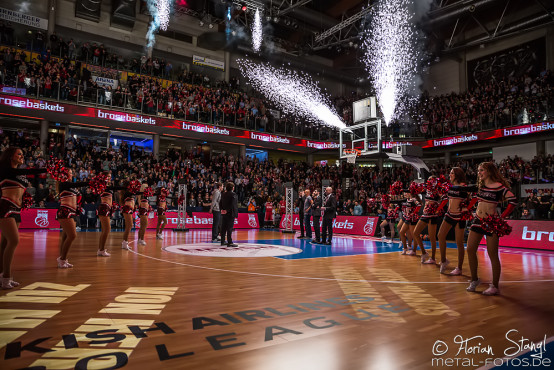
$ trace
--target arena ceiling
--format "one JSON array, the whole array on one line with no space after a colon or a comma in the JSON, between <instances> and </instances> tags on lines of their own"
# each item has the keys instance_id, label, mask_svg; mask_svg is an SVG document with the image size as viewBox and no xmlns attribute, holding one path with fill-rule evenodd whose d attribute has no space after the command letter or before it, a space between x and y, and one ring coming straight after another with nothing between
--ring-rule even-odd
<instances>
[{"instance_id":1,"label":"arena ceiling","mask_svg":"<svg viewBox=\"0 0 554 370\"><path fill-rule=\"evenodd\" d=\"M359 68L358 55L361 42L359 37L362 21L376 0L243 0L176 0L176 14L186 14L195 16L200 20L209 20L218 25L220 32L225 30L223 19L231 6L233 20L247 29L252 21L253 11L256 7L263 8L267 34L282 50L295 55L313 54L332 59L337 69ZM545 26L554 23L554 1L548 0L415 0L416 5L430 8L428 15L420 20L421 26L427 35L429 54L434 57L460 51L468 47L482 44L523 31Z\"/></svg>"}]
</instances>

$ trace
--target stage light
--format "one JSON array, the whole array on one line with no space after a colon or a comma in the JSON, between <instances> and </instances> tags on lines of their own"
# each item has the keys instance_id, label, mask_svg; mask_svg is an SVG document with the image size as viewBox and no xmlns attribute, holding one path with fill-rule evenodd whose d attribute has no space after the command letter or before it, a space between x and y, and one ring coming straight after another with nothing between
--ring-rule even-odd
<instances>
[{"instance_id":1,"label":"stage light","mask_svg":"<svg viewBox=\"0 0 554 370\"><path fill-rule=\"evenodd\" d=\"M203 27L204 23L201 19L199 22L199 26L202 27Z\"/></svg>"},{"instance_id":2,"label":"stage light","mask_svg":"<svg viewBox=\"0 0 554 370\"><path fill-rule=\"evenodd\" d=\"M247 6L245 5L243 5L241 9L244 13L247 9Z\"/></svg>"},{"instance_id":3,"label":"stage light","mask_svg":"<svg viewBox=\"0 0 554 370\"><path fill-rule=\"evenodd\" d=\"M276 15L273 19L273 20L275 23L279 23L279 19Z\"/></svg>"},{"instance_id":4,"label":"stage light","mask_svg":"<svg viewBox=\"0 0 554 370\"><path fill-rule=\"evenodd\" d=\"M211 22L208 27L211 29L213 29L214 26Z\"/></svg>"}]
</instances>

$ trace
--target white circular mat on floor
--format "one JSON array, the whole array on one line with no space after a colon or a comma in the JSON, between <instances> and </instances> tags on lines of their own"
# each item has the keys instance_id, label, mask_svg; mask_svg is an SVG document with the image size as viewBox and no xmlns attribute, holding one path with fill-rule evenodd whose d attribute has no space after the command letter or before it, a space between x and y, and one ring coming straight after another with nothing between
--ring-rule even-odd
<instances>
[{"instance_id":1,"label":"white circular mat on floor","mask_svg":"<svg viewBox=\"0 0 554 370\"><path fill-rule=\"evenodd\" d=\"M238 243L239 247L228 247L222 246L218 243L195 243L193 244L183 244L164 247L164 251L185 255L203 256L212 257L269 257L289 255L300 253L303 251L297 248L287 246L266 244L246 243Z\"/></svg>"}]
</instances>

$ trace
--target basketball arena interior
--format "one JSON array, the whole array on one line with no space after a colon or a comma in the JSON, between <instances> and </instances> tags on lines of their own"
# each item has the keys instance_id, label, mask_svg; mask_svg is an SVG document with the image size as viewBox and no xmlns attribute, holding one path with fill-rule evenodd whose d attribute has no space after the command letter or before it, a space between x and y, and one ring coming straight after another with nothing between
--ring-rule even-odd
<instances>
[{"instance_id":1,"label":"basketball arena interior","mask_svg":"<svg viewBox=\"0 0 554 370\"><path fill-rule=\"evenodd\" d=\"M0 369L149 369L334 370L551 368L554 355L554 1L541 0L0 0Z\"/></svg>"}]
</instances>

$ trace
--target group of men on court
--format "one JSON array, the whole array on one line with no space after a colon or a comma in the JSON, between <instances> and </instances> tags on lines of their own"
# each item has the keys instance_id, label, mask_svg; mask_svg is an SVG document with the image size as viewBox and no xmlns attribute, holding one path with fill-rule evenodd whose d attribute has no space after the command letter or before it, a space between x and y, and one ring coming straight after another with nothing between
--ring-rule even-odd
<instances>
[{"instance_id":1,"label":"group of men on court","mask_svg":"<svg viewBox=\"0 0 554 370\"><path fill-rule=\"evenodd\" d=\"M300 233L299 239L309 239L313 244L331 245L333 233L333 222L337 214L336 210L337 202L331 187L327 187L325 191L325 198L320 197L318 190L314 190L313 199L309 189L299 191L299 199L297 203L299 209ZM222 184L217 183L212 194L212 200L210 211L213 215L212 234L212 242L220 242L221 246L234 247L238 246L232 242L232 232L234 224L234 220L238 217L238 199L236 193L234 193L234 184L230 182L225 185L225 193L221 193L223 188ZM312 239L312 226L314 229L315 239ZM311 225L311 220L313 216L313 225ZM320 227L320 221L322 217L323 219Z\"/></svg>"},{"instance_id":2,"label":"group of men on court","mask_svg":"<svg viewBox=\"0 0 554 370\"><path fill-rule=\"evenodd\" d=\"M219 183L215 183L215 188L212 194L212 202L210 207L210 211L213 215L212 234L212 242L220 241L221 246L234 247L238 247L238 245L233 243L232 238L232 233L234 224L234 220L238 217L238 199L237 195L234 191L235 186L233 182L228 182L225 186L225 191L222 195L223 185ZM220 231L221 233L221 239L219 236ZM221 230L220 230L220 220L221 222Z\"/></svg>"},{"instance_id":3,"label":"group of men on court","mask_svg":"<svg viewBox=\"0 0 554 370\"><path fill-rule=\"evenodd\" d=\"M314 190L312 197L309 189L299 191L299 197L296 205L299 211L300 231L299 239L309 239L313 244L331 245L333 233L333 221L337 214L336 210L337 204L336 198L333 193L331 187L326 187L324 199L320 194L318 190ZM314 229L315 239L312 239L312 226ZM322 217L323 219L320 227L320 221Z\"/></svg>"}]
</instances>

